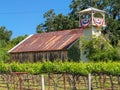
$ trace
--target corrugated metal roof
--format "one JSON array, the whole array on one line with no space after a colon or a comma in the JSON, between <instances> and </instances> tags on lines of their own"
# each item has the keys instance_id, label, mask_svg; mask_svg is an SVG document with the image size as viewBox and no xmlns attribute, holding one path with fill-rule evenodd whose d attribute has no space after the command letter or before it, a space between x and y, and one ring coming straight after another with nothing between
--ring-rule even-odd
<instances>
[{"instance_id":1,"label":"corrugated metal roof","mask_svg":"<svg viewBox=\"0 0 120 90\"><path fill-rule=\"evenodd\" d=\"M9 53L21 52L25 52L40 51L48 51L59 50L63 50L67 49L67 47L80 37L82 35L83 31L82 29L74 29L70 30L67 30L52 32L37 34L35 34L25 40L21 43L19 44L9 51Z\"/></svg>"}]
</instances>

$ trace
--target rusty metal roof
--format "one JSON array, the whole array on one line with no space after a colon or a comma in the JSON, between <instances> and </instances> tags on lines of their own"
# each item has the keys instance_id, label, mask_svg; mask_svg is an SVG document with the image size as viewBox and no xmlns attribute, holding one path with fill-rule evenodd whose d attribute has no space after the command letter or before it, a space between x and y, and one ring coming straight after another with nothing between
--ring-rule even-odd
<instances>
[{"instance_id":1,"label":"rusty metal roof","mask_svg":"<svg viewBox=\"0 0 120 90\"><path fill-rule=\"evenodd\" d=\"M31 36L24 40L9 51L9 53L23 52L27 52L40 51L47 51L62 50L66 50L67 48L68 47L82 35L83 31L82 29L70 29L72 30L67 30L52 32L37 34L35 34Z\"/></svg>"}]
</instances>

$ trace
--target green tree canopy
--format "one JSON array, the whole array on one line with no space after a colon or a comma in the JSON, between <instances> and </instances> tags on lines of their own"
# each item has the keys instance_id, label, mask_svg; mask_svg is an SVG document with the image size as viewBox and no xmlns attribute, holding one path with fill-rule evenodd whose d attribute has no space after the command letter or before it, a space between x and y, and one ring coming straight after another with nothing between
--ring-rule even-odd
<instances>
[{"instance_id":1,"label":"green tree canopy","mask_svg":"<svg viewBox=\"0 0 120 90\"><path fill-rule=\"evenodd\" d=\"M15 38L13 38L10 42L15 45L17 44L27 37L29 35L25 35L23 36L19 36Z\"/></svg>"},{"instance_id":2,"label":"green tree canopy","mask_svg":"<svg viewBox=\"0 0 120 90\"><path fill-rule=\"evenodd\" d=\"M6 42L3 40L0 41L3 43L0 43L0 62L8 62L10 59L8 52L8 50L9 50L15 46L17 44L27 37L27 35L23 35L25 36L19 36L15 38L13 38L13 39Z\"/></svg>"},{"instance_id":3,"label":"green tree canopy","mask_svg":"<svg viewBox=\"0 0 120 90\"><path fill-rule=\"evenodd\" d=\"M59 30L63 30L75 28L79 26L78 23L78 19L76 22L72 17L71 19L69 15L64 16L66 15L60 14L56 15L53 9L50 10L44 14L44 18L46 19L45 23L42 23L38 25L36 29L37 33L46 32L56 31Z\"/></svg>"},{"instance_id":4,"label":"green tree canopy","mask_svg":"<svg viewBox=\"0 0 120 90\"><path fill-rule=\"evenodd\" d=\"M7 43L9 43L12 33L12 31L11 30L7 30L6 27L2 26L0 28L0 62L4 62L2 61L7 62L5 61L9 60L9 56L7 52L8 49L5 47L10 44Z\"/></svg>"},{"instance_id":5,"label":"green tree canopy","mask_svg":"<svg viewBox=\"0 0 120 90\"><path fill-rule=\"evenodd\" d=\"M6 27L2 26L1 28L0 26L0 41L3 40L1 41L5 40L3 41L8 42L9 41L12 34L12 31L11 30L7 30Z\"/></svg>"},{"instance_id":6,"label":"green tree canopy","mask_svg":"<svg viewBox=\"0 0 120 90\"><path fill-rule=\"evenodd\" d=\"M86 54L86 55L89 60L97 61L101 61L114 60L112 61L119 60L120 59L120 55L119 57L118 52L119 54L118 50L120 50L116 47L115 49L109 42L110 41L108 41L102 37L101 36L97 38L93 38L92 40L87 40L83 38L82 40L81 38L82 45L81 49L84 50L84 54Z\"/></svg>"}]
</instances>

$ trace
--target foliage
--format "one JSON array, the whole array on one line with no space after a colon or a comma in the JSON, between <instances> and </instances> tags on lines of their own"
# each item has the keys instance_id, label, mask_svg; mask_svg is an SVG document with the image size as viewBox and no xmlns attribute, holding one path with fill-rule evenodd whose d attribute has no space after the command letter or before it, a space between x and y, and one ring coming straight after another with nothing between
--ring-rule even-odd
<instances>
[{"instance_id":1,"label":"foliage","mask_svg":"<svg viewBox=\"0 0 120 90\"><path fill-rule=\"evenodd\" d=\"M5 62L9 60L9 56L7 52L8 49L6 47L8 44L10 40L11 34L12 36L12 31L8 30L3 26L1 26L0 29L0 62Z\"/></svg>"},{"instance_id":2,"label":"foliage","mask_svg":"<svg viewBox=\"0 0 120 90\"><path fill-rule=\"evenodd\" d=\"M58 74L65 73L69 74L82 75L88 75L89 73L94 74L99 74L114 75L120 75L120 63L118 62L99 62L95 63L93 62L85 63L81 62L77 63L73 62L63 62L65 63L59 62L55 62L51 63L53 62L37 63L16 63L14 62L9 64L5 63L0 63L0 73L10 73L11 71L16 72L27 72L33 74L49 73L60 73Z\"/></svg>"},{"instance_id":3,"label":"foliage","mask_svg":"<svg viewBox=\"0 0 120 90\"><path fill-rule=\"evenodd\" d=\"M48 11L44 14L44 18L46 19L45 23L42 23L37 26L36 30L37 28L36 32L37 30L37 33L48 32L62 30L70 29L75 28L79 26L78 21L79 20L75 21L74 18L70 18L69 15L65 16L66 15L60 14L56 15L53 9L52 9Z\"/></svg>"},{"instance_id":4,"label":"foliage","mask_svg":"<svg viewBox=\"0 0 120 90\"><path fill-rule=\"evenodd\" d=\"M91 0L93 1L89 0L72 0L72 1L69 7L70 7L71 11L70 15L73 17L74 17L78 16L76 12L80 11L81 10L85 9L92 6L93 7L103 10L106 10L108 15L109 15L109 19L111 16L113 19L117 19L118 16L119 18L120 12L119 14L120 10L120 3L119 5L120 1L118 0ZM108 18L107 16L106 18ZM109 23L111 23L110 21Z\"/></svg>"},{"instance_id":5,"label":"foliage","mask_svg":"<svg viewBox=\"0 0 120 90\"><path fill-rule=\"evenodd\" d=\"M11 31L6 30L5 27L1 27L0 30L1 33L0 34L1 35L0 38L0 62L8 62L10 59L10 55L9 57L8 50L9 50L14 46L27 37L27 35L23 36L19 36L16 38L12 38L14 39L10 40L11 33L12 35Z\"/></svg>"},{"instance_id":6,"label":"foliage","mask_svg":"<svg viewBox=\"0 0 120 90\"><path fill-rule=\"evenodd\" d=\"M8 53L6 52L9 51L5 48L0 48L0 64L1 62L5 62L9 61L10 58Z\"/></svg>"},{"instance_id":7,"label":"foliage","mask_svg":"<svg viewBox=\"0 0 120 90\"><path fill-rule=\"evenodd\" d=\"M16 45L27 37L29 35L25 35L23 36L19 36L15 38L13 38L10 42L15 45Z\"/></svg>"},{"instance_id":8,"label":"foliage","mask_svg":"<svg viewBox=\"0 0 120 90\"><path fill-rule=\"evenodd\" d=\"M3 41L8 42L9 41L12 34L12 31L8 30L6 30L6 28L2 26L1 28L0 26L0 41Z\"/></svg>"},{"instance_id":9,"label":"foliage","mask_svg":"<svg viewBox=\"0 0 120 90\"><path fill-rule=\"evenodd\" d=\"M79 62L80 60L81 55L80 50L81 46L80 48L80 40L76 40L78 41L75 41L73 45L69 47L68 52L68 60L70 61L73 60L71 61L75 61Z\"/></svg>"},{"instance_id":10,"label":"foliage","mask_svg":"<svg viewBox=\"0 0 120 90\"><path fill-rule=\"evenodd\" d=\"M105 30L103 30L104 35L105 33L106 39L107 37L110 41L111 45L116 46L117 46L118 42L118 41L120 38L120 26L119 21L111 18L108 18L106 21L107 26Z\"/></svg>"},{"instance_id":11,"label":"foliage","mask_svg":"<svg viewBox=\"0 0 120 90\"><path fill-rule=\"evenodd\" d=\"M84 54L86 54L86 56L91 60L96 61L100 61L103 60L101 61L113 60L113 61L117 59L118 58L117 53L117 52L116 48L112 47L107 40L106 41L103 37L100 37L96 38L92 38L92 40L87 40L85 39L81 40L82 44L81 49L84 50Z\"/></svg>"}]
</instances>

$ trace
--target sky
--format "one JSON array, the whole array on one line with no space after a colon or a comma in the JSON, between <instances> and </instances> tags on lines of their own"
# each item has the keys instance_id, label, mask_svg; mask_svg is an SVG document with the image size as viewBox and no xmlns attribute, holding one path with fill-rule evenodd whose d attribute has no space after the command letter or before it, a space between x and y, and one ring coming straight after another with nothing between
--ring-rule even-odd
<instances>
[{"instance_id":1,"label":"sky","mask_svg":"<svg viewBox=\"0 0 120 90\"><path fill-rule=\"evenodd\" d=\"M65 15L67 15L70 11L69 6L71 2L71 0L1 0L0 9L0 26L5 26L7 30L11 30L13 34L12 33L12 38L14 38L18 36L22 36L26 34L28 35L35 34L36 32L36 28L38 24L43 23L44 23L45 19L43 18L43 14L49 10L52 9L54 9L55 13L57 14L61 13Z\"/></svg>"}]
</instances>

